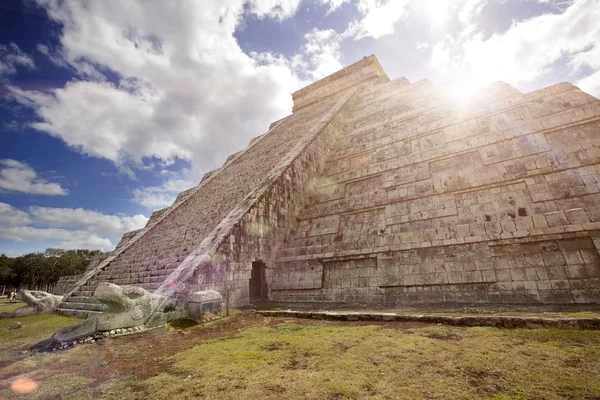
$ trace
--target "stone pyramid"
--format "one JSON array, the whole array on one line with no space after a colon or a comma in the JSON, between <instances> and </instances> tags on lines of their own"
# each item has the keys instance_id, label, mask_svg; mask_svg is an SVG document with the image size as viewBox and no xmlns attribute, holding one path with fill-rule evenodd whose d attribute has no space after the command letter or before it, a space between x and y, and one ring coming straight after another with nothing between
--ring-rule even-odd
<instances>
[{"instance_id":1,"label":"stone pyramid","mask_svg":"<svg viewBox=\"0 0 600 400\"><path fill-rule=\"evenodd\" d=\"M256 300L410 305L437 304L554 304L600 303L600 101L567 82L524 94L502 81L482 87L468 99L460 99L460 88L453 84L437 86L425 79L411 84L405 77L390 81L375 56L369 56L294 93L293 114L272 124L268 132L253 139L245 150L230 156L222 167L205 175L199 185L180 194L172 206L154 213L144 229L125 234L115 250L105 259L93 266L69 289L58 312L84 316L104 309L91 295L99 282L136 285L163 293L171 286L182 292L213 289L222 293L234 307Z\"/></svg>"}]
</instances>

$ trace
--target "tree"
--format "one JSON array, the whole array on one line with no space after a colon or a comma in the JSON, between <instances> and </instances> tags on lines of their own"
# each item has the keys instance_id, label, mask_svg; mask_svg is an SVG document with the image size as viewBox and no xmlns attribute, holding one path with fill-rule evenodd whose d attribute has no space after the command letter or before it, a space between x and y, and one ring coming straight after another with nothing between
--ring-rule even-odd
<instances>
[{"instance_id":1,"label":"tree","mask_svg":"<svg viewBox=\"0 0 600 400\"><path fill-rule=\"evenodd\" d=\"M13 259L8 257L4 254L0 254L0 282L4 282L5 285L9 285L14 277L15 273L13 269Z\"/></svg>"},{"instance_id":2,"label":"tree","mask_svg":"<svg viewBox=\"0 0 600 400\"><path fill-rule=\"evenodd\" d=\"M3 254L0 257L0 285L7 285L17 287L21 287L25 286L32 287L41 287L53 284L57 282L61 276L79 274L83 272L89 263L92 257L102 253L96 250L92 251L87 249L67 250L53 248L49 248L44 252L30 253L14 258L10 258Z\"/></svg>"}]
</instances>

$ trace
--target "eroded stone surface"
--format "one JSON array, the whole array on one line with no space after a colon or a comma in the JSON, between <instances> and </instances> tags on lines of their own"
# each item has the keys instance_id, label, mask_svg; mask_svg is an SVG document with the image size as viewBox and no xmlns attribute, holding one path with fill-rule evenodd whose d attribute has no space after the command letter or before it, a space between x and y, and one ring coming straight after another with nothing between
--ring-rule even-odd
<instances>
[{"instance_id":1,"label":"eroded stone surface","mask_svg":"<svg viewBox=\"0 0 600 400\"><path fill-rule=\"evenodd\" d=\"M94 293L95 298L109 307L109 310L104 312L96 317L98 322L96 329L103 331L120 328L126 328L144 325L147 320L157 309L166 298L153 294L140 287L125 285L127 286L119 286L111 283L101 282L97 287Z\"/></svg>"},{"instance_id":2,"label":"eroded stone surface","mask_svg":"<svg viewBox=\"0 0 600 400\"><path fill-rule=\"evenodd\" d=\"M205 322L222 317L222 298L219 292L213 291L201 291L188 295L182 304L175 299L157 295L149 292L142 288L133 286L120 286L110 283L103 282L98 285L94 294L95 298L108 306L108 310L78 323L64 328L58 331L49 339L35 345L32 349L45 351L57 349L67 348L69 343L81 343L97 337L102 336L136 332L140 332L149 328L159 326L177 319L190 319L200 322Z\"/></svg>"},{"instance_id":3,"label":"eroded stone surface","mask_svg":"<svg viewBox=\"0 0 600 400\"><path fill-rule=\"evenodd\" d=\"M212 290L202 291L191 294L186 299L185 305L186 317L199 322L206 322L221 317L223 304L222 303L222 297L219 292Z\"/></svg>"},{"instance_id":4,"label":"eroded stone surface","mask_svg":"<svg viewBox=\"0 0 600 400\"><path fill-rule=\"evenodd\" d=\"M17 298L27 303L29 307L35 308L35 312L41 313L48 312L52 311L62 300L62 296L58 295L54 295L50 293L44 291L30 290L22 290L17 293Z\"/></svg>"}]
</instances>

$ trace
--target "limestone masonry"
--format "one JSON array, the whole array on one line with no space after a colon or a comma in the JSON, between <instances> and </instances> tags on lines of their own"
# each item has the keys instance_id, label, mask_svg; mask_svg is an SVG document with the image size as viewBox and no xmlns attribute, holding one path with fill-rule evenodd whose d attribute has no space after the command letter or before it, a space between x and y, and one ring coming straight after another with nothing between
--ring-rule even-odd
<instances>
[{"instance_id":1,"label":"limestone masonry","mask_svg":"<svg viewBox=\"0 0 600 400\"><path fill-rule=\"evenodd\" d=\"M199 185L180 194L172 206L154 213L144 229L125 234L116 249L103 260L98 260L75 282L69 282L59 313L88 314L105 310L104 306L91 296L100 282L138 286L162 296L179 296L203 290L217 290L232 307L263 299L285 302L350 302L407 305L447 303L558 304L600 302L600 101L566 82L525 94L500 81L480 88L471 99L459 100L454 85L435 86L426 80L410 83L405 77L391 81L372 55L293 94L293 114L272 124L268 132L252 140L246 149L231 156L221 168L206 174Z\"/></svg>"}]
</instances>

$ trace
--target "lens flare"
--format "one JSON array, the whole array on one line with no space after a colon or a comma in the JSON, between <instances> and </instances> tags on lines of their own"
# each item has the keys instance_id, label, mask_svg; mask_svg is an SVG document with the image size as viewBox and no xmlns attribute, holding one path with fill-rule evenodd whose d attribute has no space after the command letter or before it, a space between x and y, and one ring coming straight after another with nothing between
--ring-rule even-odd
<instances>
[{"instance_id":1,"label":"lens flare","mask_svg":"<svg viewBox=\"0 0 600 400\"><path fill-rule=\"evenodd\" d=\"M16 393L24 394L29 393L33 391L37 388L37 383L33 380L28 378L24 378L22 379L18 379L11 383L11 389Z\"/></svg>"},{"instance_id":2,"label":"lens flare","mask_svg":"<svg viewBox=\"0 0 600 400\"><path fill-rule=\"evenodd\" d=\"M477 93L481 86L482 85L473 80L462 79L451 83L449 90L450 96L454 99L461 102L466 102L471 100Z\"/></svg>"}]
</instances>

